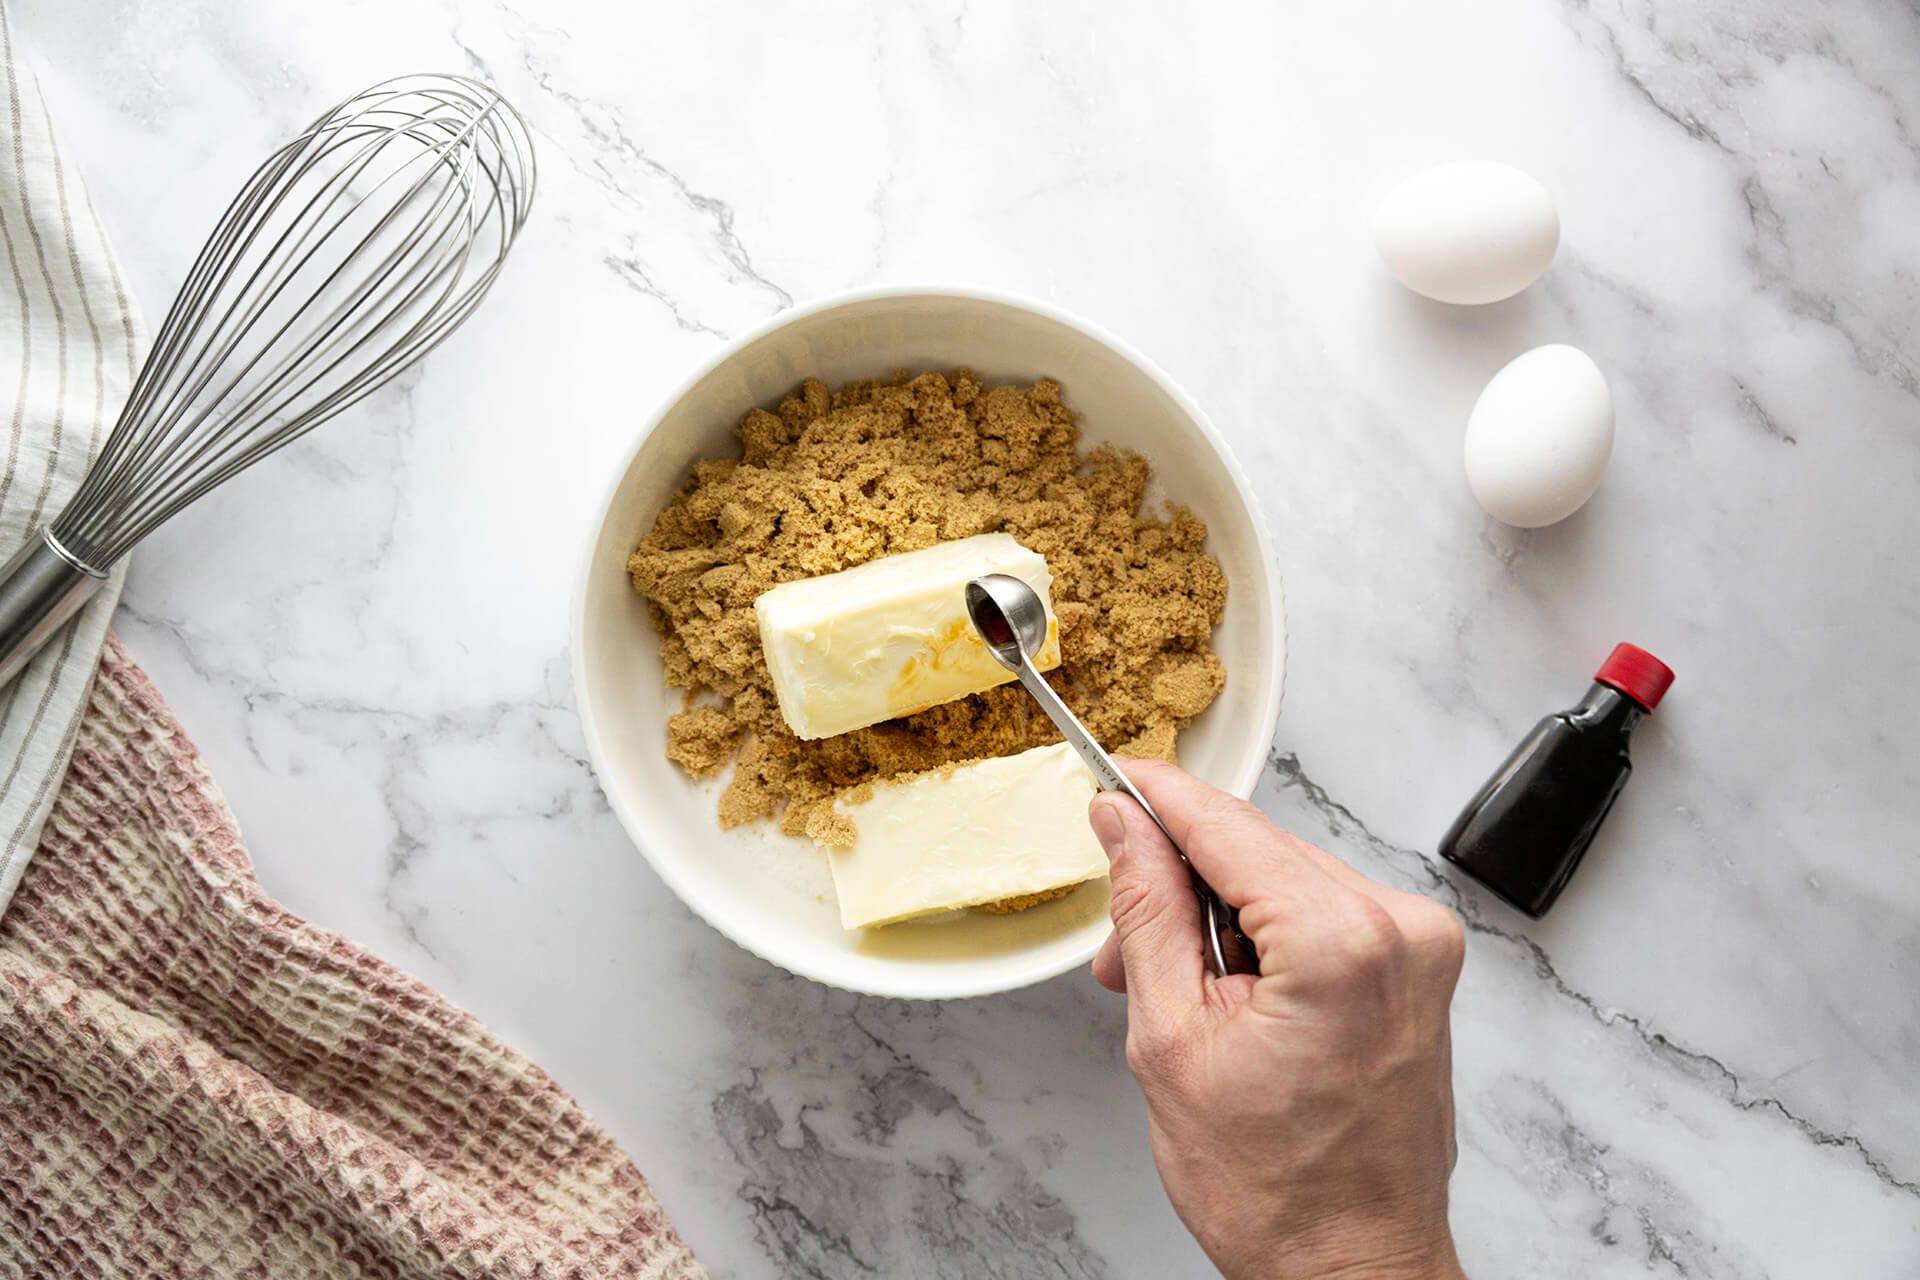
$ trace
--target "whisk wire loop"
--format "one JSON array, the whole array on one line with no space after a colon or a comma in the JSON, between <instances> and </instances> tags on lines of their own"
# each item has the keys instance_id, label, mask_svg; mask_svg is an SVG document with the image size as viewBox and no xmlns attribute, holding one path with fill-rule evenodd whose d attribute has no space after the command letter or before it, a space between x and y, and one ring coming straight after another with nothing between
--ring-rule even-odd
<instances>
[{"instance_id":1,"label":"whisk wire loop","mask_svg":"<svg viewBox=\"0 0 1920 1280\"><path fill-rule=\"evenodd\" d=\"M52 526L60 548L90 568L103 570L161 524L212 488L374 391L446 338L485 297L527 215L537 174L530 139L521 117L491 89L462 76L414 76L376 85L319 117L262 163L221 217L174 300L115 429L76 495Z\"/></svg>"}]
</instances>

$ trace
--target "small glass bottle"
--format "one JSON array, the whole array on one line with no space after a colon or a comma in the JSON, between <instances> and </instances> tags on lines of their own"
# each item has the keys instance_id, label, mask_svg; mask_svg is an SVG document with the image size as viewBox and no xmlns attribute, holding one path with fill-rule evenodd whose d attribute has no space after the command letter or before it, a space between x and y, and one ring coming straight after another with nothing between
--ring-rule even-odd
<instances>
[{"instance_id":1,"label":"small glass bottle","mask_svg":"<svg viewBox=\"0 0 1920 1280\"><path fill-rule=\"evenodd\" d=\"M1574 872L1631 772L1628 742L1633 728L1656 707L1674 679L1674 672L1655 656L1624 642L1602 664L1589 691L1577 706L1541 720L1467 805L1443 837L1438 851L1510 904L1536 919L1546 914Z\"/></svg>"}]
</instances>

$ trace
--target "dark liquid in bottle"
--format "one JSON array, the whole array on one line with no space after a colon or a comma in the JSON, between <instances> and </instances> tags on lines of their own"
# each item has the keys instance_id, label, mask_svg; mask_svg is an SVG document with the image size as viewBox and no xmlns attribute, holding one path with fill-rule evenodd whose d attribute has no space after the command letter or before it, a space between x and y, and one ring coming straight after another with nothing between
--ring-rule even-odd
<instances>
[{"instance_id":1,"label":"dark liquid in bottle","mask_svg":"<svg viewBox=\"0 0 1920 1280\"><path fill-rule=\"evenodd\" d=\"M1630 774L1628 736L1646 712L1637 702L1613 688L1596 682L1578 706L1542 720L1472 799L1444 836L1438 850L1520 911L1537 918L1549 909L1573 873Z\"/></svg>"}]
</instances>

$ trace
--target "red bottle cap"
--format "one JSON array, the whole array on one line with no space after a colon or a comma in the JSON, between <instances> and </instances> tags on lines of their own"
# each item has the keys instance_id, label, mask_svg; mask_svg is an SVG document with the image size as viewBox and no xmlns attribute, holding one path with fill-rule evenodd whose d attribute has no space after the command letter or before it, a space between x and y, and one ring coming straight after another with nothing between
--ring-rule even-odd
<instances>
[{"instance_id":1,"label":"red bottle cap","mask_svg":"<svg viewBox=\"0 0 1920 1280\"><path fill-rule=\"evenodd\" d=\"M1653 711L1674 681L1676 675L1667 665L1650 653L1632 644L1622 643L1616 645L1593 679L1617 690L1633 700L1649 712Z\"/></svg>"}]
</instances>

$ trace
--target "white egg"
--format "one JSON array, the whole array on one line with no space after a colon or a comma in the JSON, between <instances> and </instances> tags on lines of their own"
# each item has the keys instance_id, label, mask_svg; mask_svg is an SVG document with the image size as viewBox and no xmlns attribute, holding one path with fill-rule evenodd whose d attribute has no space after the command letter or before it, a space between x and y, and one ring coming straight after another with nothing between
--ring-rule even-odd
<instances>
[{"instance_id":1,"label":"white egg","mask_svg":"<svg viewBox=\"0 0 1920 1280\"><path fill-rule=\"evenodd\" d=\"M1610 393L1601 371L1585 353L1571 346L1555 343L1530 350L1503 367L1487 385L1473 407L1466 430L1464 456L1467 479L1479 504L1498 520L1523 528L1541 527L1562 520L1580 508L1596 491L1609 461L1614 437L1614 414Z\"/></svg>"},{"instance_id":2,"label":"white egg","mask_svg":"<svg viewBox=\"0 0 1920 1280\"><path fill-rule=\"evenodd\" d=\"M1453 304L1485 304L1512 297L1541 276L1552 259L1559 243L1559 220L1551 196L1537 180L1513 166L1491 162L1456 162L1429 167L1404 181L1388 195L1375 214L1375 245L1388 270L1405 286L1429 298Z\"/></svg>"}]
</instances>

